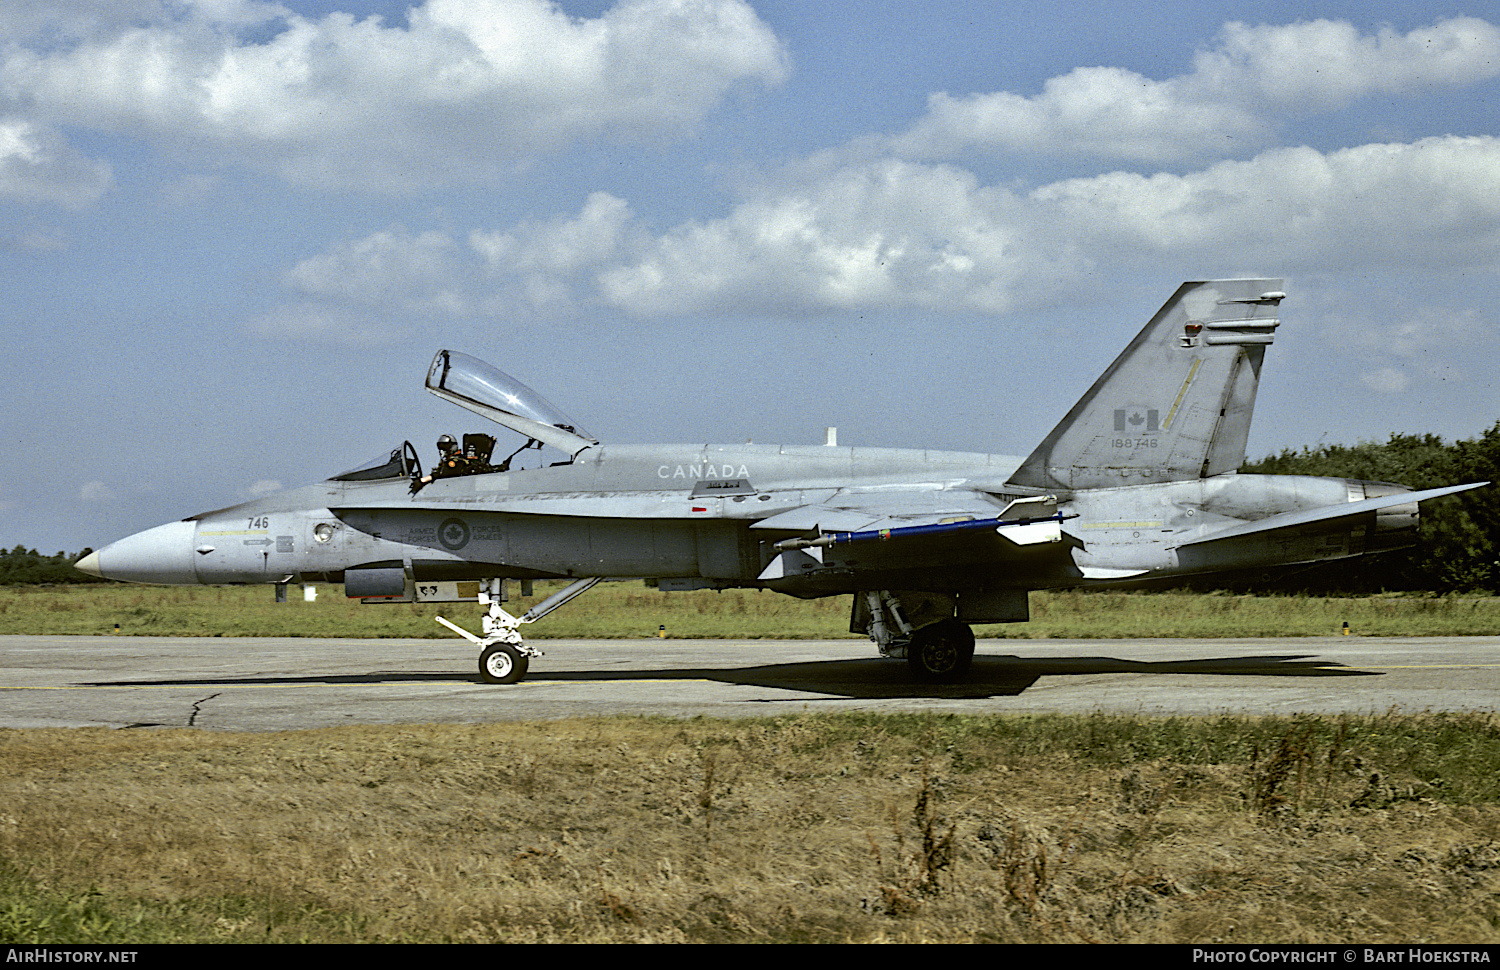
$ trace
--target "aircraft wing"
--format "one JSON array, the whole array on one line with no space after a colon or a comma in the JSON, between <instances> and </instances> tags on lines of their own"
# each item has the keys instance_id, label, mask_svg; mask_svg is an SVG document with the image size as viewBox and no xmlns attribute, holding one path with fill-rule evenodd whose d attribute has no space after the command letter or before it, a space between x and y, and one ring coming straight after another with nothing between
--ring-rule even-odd
<instances>
[{"instance_id":1,"label":"aircraft wing","mask_svg":"<svg viewBox=\"0 0 1500 970\"><path fill-rule=\"evenodd\" d=\"M1484 486L1491 483L1479 482L1376 497L1346 504L1279 514L1229 527L1184 541L1179 546L1202 546L1252 536L1274 535L1288 537L1327 531L1348 524L1365 515L1385 509L1411 504Z\"/></svg>"},{"instance_id":2,"label":"aircraft wing","mask_svg":"<svg viewBox=\"0 0 1500 970\"><path fill-rule=\"evenodd\" d=\"M848 536L877 532L909 534L907 530L921 528L924 534L1017 523L1020 519L1033 520L1057 516L1057 502L1054 496L1017 499L1003 508L980 493L963 490L907 491L888 491L875 489L868 491L841 491L819 502L784 511L752 523L752 529L797 532L816 538L837 537L838 542L859 541Z\"/></svg>"},{"instance_id":3,"label":"aircraft wing","mask_svg":"<svg viewBox=\"0 0 1500 970\"><path fill-rule=\"evenodd\" d=\"M774 544L778 554L758 578L765 581L814 572L836 560L845 567L873 566L937 558L952 563L970 552L992 556L996 550L1018 553L1025 548L1064 541L1055 495L1018 499L1001 509L974 493L898 496L873 494L833 496L827 502L789 510L754 523L751 528L799 533Z\"/></svg>"}]
</instances>

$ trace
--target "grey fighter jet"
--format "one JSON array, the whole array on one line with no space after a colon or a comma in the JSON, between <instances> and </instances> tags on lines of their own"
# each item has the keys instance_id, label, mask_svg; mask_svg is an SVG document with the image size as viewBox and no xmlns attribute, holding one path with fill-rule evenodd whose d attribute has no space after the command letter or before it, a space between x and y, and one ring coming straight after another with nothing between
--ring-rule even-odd
<instances>
[{"instance_id":1,"label":"grey fighter jet","mask_svg":"<svg viewBox=\"0 0 1500 970\"><path fill-rule=\"evenodd\" d=\"M492 463L493 436L467 435L466 454L425 475L409 441L379 460L317 484L173 522L124 538L82 559L77 568L105 578L155 584L344 583L347 596L371 602L476 600L487 608L481 636L439 619L480 649L479 671L486 682L511 683L522 679L536 650L518 631L605 578L648 578L665 590L763 588L805 598L853 593L851 631L869 635L882 656L906 660L919 679L962 678L974 654L972 624L1027 621L1029 590L1163 580L1353 557L1411 543L1421 502L1486 483L1413 491L1400 485L1340 479L1239 474L1264 355L1279 326L1280 280L1223 280L1183 284L1047 437L1024 459L982 454L824 446L710 445L619 445L602 443L525 385L474 357L439 350L426 376L427 390L524 436L526 447L558 449L564 460L525 469ZM505 611L507 581L574 580L518 618Z\"/></svg>"}]
</instances>

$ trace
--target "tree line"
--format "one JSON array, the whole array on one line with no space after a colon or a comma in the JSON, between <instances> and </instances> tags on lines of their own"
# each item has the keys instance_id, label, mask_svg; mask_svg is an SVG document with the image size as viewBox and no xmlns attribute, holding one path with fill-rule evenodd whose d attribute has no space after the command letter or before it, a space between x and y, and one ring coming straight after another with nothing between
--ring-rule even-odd
<instances>
[{"instance_id":1,"label":"tree line","mask_svg":"<svg viewBox=\"0 0 1500 970\"><path fill-rule=\"evenodd\" d=\"M1500 592L1500 486L1496 485L1422 503L1418 544L1408 549L1325 566L1281 581L1311 591L1368 592L1382 590L1423 590L1435 592ZM1324 476L1398 483L1416 490L1481 481L1500 482L1500 426L1500 421L1478 437L1447 444L1439 436L1393 434L1386 443L1365 443L1353 446L1326 445L1294 451L1290 449L1242 467L1244 473Z\"/></svg>"},{"instance_id":2,"label":"tree line","mask_svg":"<svg viewBox=\"0 0 1500 970\"><path fill-rule=\"evenodd\" d=\"M70 554L60 551L55 556L44 556L34 549L28 549L22 544L8 550L0 549L0 585L41 585L106 582L101 579L78 571L72 565L92 551L89 547L76 554Z\"/></svg>"}]
</instances>

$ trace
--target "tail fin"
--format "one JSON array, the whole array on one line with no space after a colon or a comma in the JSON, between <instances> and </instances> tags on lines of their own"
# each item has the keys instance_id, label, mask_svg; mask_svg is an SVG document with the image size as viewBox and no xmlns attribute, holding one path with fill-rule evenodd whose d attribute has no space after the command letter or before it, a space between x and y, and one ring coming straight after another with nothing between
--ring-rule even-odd
<instances>
[{"instance_id":1,"label":"tail fin","mask_svg":"<svg viewBox=\"0 0 1500 970\"><path fill-rule=\"evenodd\" d=\"M1282 280L1256 279L1184 283L1123 352L1009 479L1011 484L1048 489L1076 489L1195 479L1238 469L1243 459L1265 347L1274 341Z\"/></svg>"}]
</instances>

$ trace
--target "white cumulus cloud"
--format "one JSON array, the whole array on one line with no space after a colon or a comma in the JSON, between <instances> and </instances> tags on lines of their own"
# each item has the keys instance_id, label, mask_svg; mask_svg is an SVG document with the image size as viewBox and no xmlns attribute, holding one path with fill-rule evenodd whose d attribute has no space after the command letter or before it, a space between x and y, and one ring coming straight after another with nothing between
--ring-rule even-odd
<instances>
[{"instance_id":1,"label":"white cumulus cloud","mask_svg":"<svg viewBox=\"0 0 1500 970\"><path fill-rule=\"evenodd\" d=\"M788 70L781 43L743 0L624 0L595 18L573 18L545 0L431 0L410 10L404 26L336 12L316 20L258 4L192 4L184 17L162 12L65 42L14 44L0 57L0 103L25 104L32 120L215 148L229 161L272 167L297 183L402 189L429 183L492 177L506 165L547 153L571 142L598 137L635 138L679 131L715 108L730 88L745 82L776 84Z\"/></svg>"},{"instance_id":2,"label":"white cumulus cloud","mask_svg":"<svg viewBox=\"0 0 1500 970\"><path fill-rule=\"evenodd\" d=\"M1011 306L1010 284L1036 257L1018 244L1017 231L1027 221L1021 200L1008 190L980 185L972 174L955 168L886 161L842 169L812 182L739 204L726 218L682 224L657 238L640 258L601 272L600 285L605 301L642 316L691 312L796 314L875 306L970 307L1002 312Z\"/></svg>"},{"instance_id":3,"label":"white cumulus cloud","mask_svg":"<svg viewBox=\"0 0 1500 970\"><path fill-rule=\"evenodd\" d=\"M725 210L659 228L637 214L631 200L596 189L576 212L471 230L463 240L442 232L388 230L338 244L298 264L286 277L303 309L274 319L280 329L351 337L388 312L490 316L567 313L586 306L612 308L637 317L803 315L878 308L1001 313L1052 303L1102 267L1170 261L1188 275L1371 271L1409 273L1428 267L1500 270L1500 138L1452 135L1326 150L1297 145L1224 154L1224 137L1269 140L1283 119L1369 97L1478 82L1500 74L1500 30L1477 18L1452 18L1410 31L1361 32L1346 22L1314 21L1278 26L1227 25L1184 75L1156 81L1120 68L1086 67L1046 82L1040 94L933 95L926 116L894 139L872 136L797 164L742 195ZM457 0L433 0L411 19L414 35L442 20L469 40L487 71L506 73L509 55L548 37L581 41L556 53L566 78L590 78L597 47L580 40L595 31L631 33L609 19L630 13L639 30L660 37L664 10L698 18L700 7L643 1L615 8L598 21L569 21L563 36L554 9L514 0L501 20L480 22ZM931 160L983 146L1083 152L1144 160L1137 171L1113 170L1027 188L1018 183L988 183L964 165ZM748 31L759 22L733 3L709 5ZM350 21L349 31L387 31L379 23ZM725 76L746 76L758 55Z\"/></svg>"},{"instance_id":4,"label":"white cumulus cloud","mask_svg":"<svg viewBox=\"0 0 1500 970\"><path fill-rule=\"evenodd\" d=\"M762 314L796 316L854 309L899 308L1000 313L1049 303L1086 279L1096 267L1167 258L1189 275L1204 273L1382 270L1399 275L1429 265L1500 268L1500 138L1432 138L1409 144L1367 145L1326 153L1307 148L1284 148L1182 174L1113 172L1044 185L1028 192L985 183L964 168L885 159L792 179L738 203L719 218L690 220L652 234L620 197L594 192L576 214L470 233L467 248L442 234L377 233L303 261L288 277L301 294L366 308L469 309L483 315L569 311L588 304L612 307L645 319L695 313L726 317Z\"/></svg>"},{"instance_id":5,"label":"white cumulus cloud","mask_svg":"<svg viewBox=\"0 0 1500 970\"><path fill-rule=\"evenodd\" d=\"M1053 183L1026 193L981 182L963 169L888 161L844 168L775 194L743 202L724 218L683 224L663 234L636 260L600 272L604 300L640 316L721 310L785 313L900 306L999 313L1045 301L1095 267L1148 258L1173 257L1190 272L1229 271L1380 269L1401 273L1426 265L1500 267L1500 138L1434 138L1411 144L1369 145L1324 154L1309 148L1274 149L1246 161L1222 162L1185 175L1116 172Z\"/></svg>"},{"instance_id":6,"label":"white cumulus cloud","mask_svg":"<svg viewBox=\"0 0 1500 970\"><path fill-rule=\"evenodd\" d=\"M288 286L305 296L332 298L350 304L395 308L417 313L463 314L470 311L466 298L457 291L455 259L458 244L446 234L432 231L415 234L389 229L337 247L299 262L287 275Z\"/></svg>"},{"instance_id":7,"label":"white cumulus cloud","mask_svg":"<svg viewBox=\"0 0 1500 970\"><path fill-rule=\"evenodd\" d=\"M1347 22L1319 20L1272 26L1226 25L1216 46L1195 56L1192 85L1226 99L1258 97L1278 106L1307 110L1335 109L1372 94L1405 92L1426 87L1468 85L1500 75L1500 28L1475 17L1454 17L1401 34L1387 26L1367 36Z\"/></svg>"},{"instance_id":8,"label":"white cumulus cloud","mask_svg":"<svg viewBox=\"0 0 1500 970\"><path fill-rule=\"evenodd\" d=\"M484 264L484 284L490 288L483 302L497 315L524 309L541 313L564 312L596 301L596 273L616 263L644 241L644 231L635 226L627 202L606 192L593 192L576 216L558 216L550 219L526 221L506 231L476 230L470 234L469 245Z\"/></svg>"},{"instance_id":9,"label":"white cumulus cloud","mask_svg":"<svg viewBox=\"0 0 1500 970\"><path fill-rule=\"evenodd\" d=\"M1493 263L1500 229L1500 139L1444 137L1407 144L1372 144L1325 153L1308 148L1277 148L1245 161L1225 161L1185 175L1118 172L1060 182L1034 190L1030 198L1080 236L1080 243L1100 252L1192 252L1224 259L1261 250L1284 266L1386 266L1401 268L1428 261Z\"/></svg>"},{"instance_id":10,"label":"white cumulus cloud","mask_svg":"<svg viewBox=\"0 0 1500 970\"><path fill-rule=\"evenodd\" d=\"M1478 18L1457 17L1400 34L1388 28L1367 36L1348 23L1323 20L1268 26L1226 25L1213 46L1195 56L1191 72L1158 81L1119 67L1081 67L1045 82L1040 93L989 92L955 96L941 91L930 96L926 115L900 136L865 144L909 158L950 158L972 150L1097 157L1160 163L1240 153L1235 146L1263 147L1286 117L1336 109L1373 95L1399 95L1440 86L1464 86L1500 76L1500 28Z\"/></svg>"}]
</instances>

